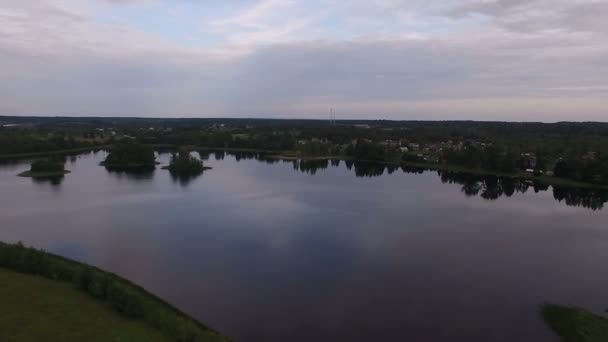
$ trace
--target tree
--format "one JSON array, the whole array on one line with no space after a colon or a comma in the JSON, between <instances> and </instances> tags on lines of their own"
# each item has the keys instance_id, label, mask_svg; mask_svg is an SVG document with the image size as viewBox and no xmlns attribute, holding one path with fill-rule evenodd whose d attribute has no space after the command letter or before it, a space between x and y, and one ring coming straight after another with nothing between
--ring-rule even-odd
<instances>
[{"instance_id":1,"label":"tree","mask_svg":"<svg viewBox=\"0 0 608 342\"><path fill-rule=\"evenodd\" d=\"M558 160L554 168L554 174L556 177L567 178L571 176L571 170L568 164L565 160L561 159L559 160Z\"/></svg>"},{"instance_id":2,"label":"tree","mask_svg":"<svg viewBox=\"0 0 608 342\"><path fill-rule=\"evenodd\" d=\"M156 162L153 148L150 146L131 142L126 143L120 143L114 146L105 160L102 164L111 168L154 168Z\"/></svg>"},{"instance_id":3,"label":"tree","mask_svg":"<svg viewBox=\"0 0 608 342\"><path fill-rule=\"evenodd\" d=\"M185 175L196 175L202 173L205 169L202 161L192 156L191 155L189 150L183 148L177 153L173 153L168 168L169 171L174 174Z\"/></svg>"}]
</instances>

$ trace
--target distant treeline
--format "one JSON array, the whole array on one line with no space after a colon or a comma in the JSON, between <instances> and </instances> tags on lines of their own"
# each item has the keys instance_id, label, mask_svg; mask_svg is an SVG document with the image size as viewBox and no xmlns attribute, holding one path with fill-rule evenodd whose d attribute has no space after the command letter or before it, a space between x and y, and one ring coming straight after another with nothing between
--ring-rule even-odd
<instances>
[{"instance_id":1,"label":"distant treeline","mask_svg":"<svg viewBox=\"0 0 608 342\"><path fill-rule=\"evenodd\" d=\"M73 149L78 148L93 147L99 144L87 141L77 140L73 137L60 134L42 135L26 131L10 129L0 129L0 155L7 154L49 152Z\"/></svg>"},{"instance_id":2,"label":"distant treeline","mask_svg":"<svg viewBox=\"0 0 608 342\"><path fill-rule=\"evenodd\" d=\"M156 327L177 341L226 341L226 339L214 331L191 318L138 286L131 283L124 279L91 266L73 261L35 249L24 247L21 243L15 244L8 244L0 242L0 266L9 269L22 273L37 275L47 278L71 283L78 288L94 297L107 303L120 312L130 317L142 320Z\"/></svg>"},{"instance_id":3,"label":"distant treeline","mask_svg":"<svg viewBox=\"0 0 608 342\"><path fill-rule=\"evenodd\" d=\"M106 144L125 139L151 145L191 146L224 149L251 149L281 152L288 151L297 156L318 157L344 157L372 161L447 164L472 169L498 173L515 174L523 172L545 173L552 172L558 177L589 183L608 185L608 123L591 122L530 123L456 121L435 121L341 120L332 124L323 120L223 119L156 119L134 118L32 118L0 117L0 123L18 125L0 129L0 154L44 151L70 148L102 142Z\"/></svg>"}]
</instances>

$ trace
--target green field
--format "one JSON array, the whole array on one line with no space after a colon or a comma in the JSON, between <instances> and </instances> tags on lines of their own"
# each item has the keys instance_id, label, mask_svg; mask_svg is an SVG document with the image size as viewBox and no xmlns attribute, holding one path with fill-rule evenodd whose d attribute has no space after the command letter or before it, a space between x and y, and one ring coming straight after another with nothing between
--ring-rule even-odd
<instances>
[{"instance_id":1,"label":"green field","mask_svg":"<svg viewBox=\"0 0 608 342\"><path fill-rule=\"evenodd\" d=\"M93 298L85 293L74 288L73 284L50 280L37 276L22 274L0 268L0 341L167 341L171 340L159 330L142 321L129 318L112 309L109 305Z\"/></svg>"}]
</instances>

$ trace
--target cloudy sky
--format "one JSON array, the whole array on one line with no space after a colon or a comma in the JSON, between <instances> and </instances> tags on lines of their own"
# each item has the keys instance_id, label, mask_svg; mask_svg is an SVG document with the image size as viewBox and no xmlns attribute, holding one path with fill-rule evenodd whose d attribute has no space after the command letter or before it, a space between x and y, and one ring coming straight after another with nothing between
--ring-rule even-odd
<instances>
[{"instance_id":1,"label":"cloudy sky","mask_svg":"<svg viewBox=\"0 0 608 342\"><path fill-rule=\"evenodd\" d=\"M0 0L0 115L148 116L153 117L242 117L326 118L330 107L335 107L338 118L524 120L529 121L608 121L608 0L161 0Z\"/></svg>"}]
</instances>

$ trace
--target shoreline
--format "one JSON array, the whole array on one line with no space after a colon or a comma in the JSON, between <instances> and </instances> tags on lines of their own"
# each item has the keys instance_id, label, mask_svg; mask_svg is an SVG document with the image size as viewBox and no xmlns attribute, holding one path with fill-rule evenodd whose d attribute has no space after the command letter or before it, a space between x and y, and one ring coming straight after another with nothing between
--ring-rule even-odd
<instances>
[{"instance_id":1,"label":"shoreline","mask_svg":"<svg viewBox=\"0 0 608 342\"><path fill-rule=\"evenodd\" d=\"M283 160L330 160L335 159L347 161L355 161L377 163L386 165L401 166L410 166L424 168L430 170L437 170L468 173L476 175L480 175L517 178L532 181L537 181L545 185L604 190L608 190L608 185L595 184L545 175L535 176L521 172L512 174L473 169L455 165L435 163L422 163L403 161L391 161L357 160L351 157L338 155L334 156L299 156L297 152L288 150L282 151L278 151L250 148L215 148L200 146L188 145L187 147L195 151L205 151L212 152L216 151L262 153L268 154L267 158ZM66 150L30 153L4 155L0 155L0 159L23 158L67 153L84 152L94 150L107 149L112 147L112 145L101 145L99 146ZM175 145L163 144L151 144L155 148L178 148ZM132 167L116 166L112 165L106 167L115 168L135 169L139 167ZM159 164L157 161L155 165Z\"/></svg>"},{"instance_id":2,"label":"shoreline","mask_svg":"<svg viewBox=\"0 0 608 342\"><path fill-rule=\"evenodd\" d=\"M608 190L608 185L595 184L562 178L544 175L536 176L521 172L512 174L475 169L454 165L438 163L421 163L405 161L385 161L357 159L347 156L342 156L338 155L332 156L299 156L295 155L294 151L273 151L249 149L218 149L204 148L209 151L219 150L237 152L247 152L270 153L266 158L281 160L330 160L353 161L365 162L396 166L409 166L423 168L428 170L437 171L437 170L466 173L483 176L507 177L540 182L547 185L568 187L573 188L582 188Z\"/></svg>"},{"instance_id":3,"label":"shoreline","mask_svg":"<svg viewBox=\"0 0 608 342\"><path fill-rule=\"evenodd\" d=\"M98 150L110 148L113 145L100 145L98 146L85 147L77 148L60 150L40 152L17 153L11 154L0 154L0 160L5 159L17 159L33 157L40 157L44 156L61 154L76 153L85 152L94 150Z\"/></svg>"},{"instance_id":4,"label":"shoreline","mask_svg":"<svg viewBox=\"0 0 608 342\"><path fill-rule=\"evenodd\" d=\"M95 300L106 303L116 311L128 318L141 321L158 329L168 336L180 340L180 337L191 336L196 336L214 341L228 341L228 338L215 331L169 303L129 280L91 265L33 248L27 247L20 243L12 244L0 241L0 268L23 274L29 274L49 279L53 281L72 284ZM21 263L15 260L24 260Z\"/></svg>"}]
</instances>

